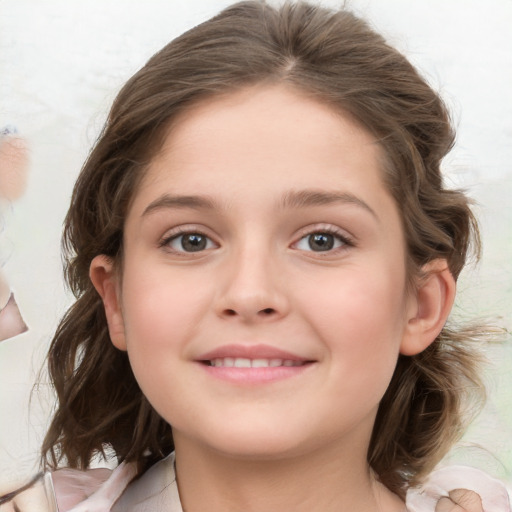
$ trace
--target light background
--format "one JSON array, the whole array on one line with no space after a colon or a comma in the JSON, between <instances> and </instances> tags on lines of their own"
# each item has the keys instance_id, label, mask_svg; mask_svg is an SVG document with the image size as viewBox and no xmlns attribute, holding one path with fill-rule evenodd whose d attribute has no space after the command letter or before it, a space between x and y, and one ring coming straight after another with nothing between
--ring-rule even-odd
<instances>
[{"instance_id":1,"label":"light background","mask_svg":"<svg viewBox=\"0 0 512 512\"><path fill-rule=\"evenodd\" d=\"M13 205L1 204L0 259L30 331L0 345L0 480L15 480L34 471L37 464L37 452L52 403L43 385L35 396L29 413L30 393L57 322L70 300L63 286L59 248L61 228L74 180L88 151L98 133L118 88L157 50L178 34L221 10L230 1L214 0L0 0L0 128L8 124L15 125L30 144L32 164L27 194ZM484 244L483 261L478 269L471 269L462 276L456 315L467 319L476 316L491 316L510 329L512 325L512 30L512 0L351 0L348 6L366 17L417 65L433 86L442 93L451 110L458 129L458 144L444 164L446 180L449 185L466 188L479 204L476 210L482 225ZM456 449L454 457L512 481L512 350L509 343L488 350L493 364L486 374L491 396L486 410L465 436L469 447ZM323 5L338 6L341 2L325 1Z\"/></svg>"}]
</instances>

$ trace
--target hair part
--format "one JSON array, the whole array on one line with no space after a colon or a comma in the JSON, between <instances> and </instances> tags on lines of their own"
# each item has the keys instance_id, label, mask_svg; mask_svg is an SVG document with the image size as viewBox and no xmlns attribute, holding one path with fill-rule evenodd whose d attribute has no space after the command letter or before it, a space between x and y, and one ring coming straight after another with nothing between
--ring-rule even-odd
<instances>
[{"instance_id":1,"label":"hair part","mask_svg":"<svg viewBox=\"0 0 512 512\"><path fill-rule=\"evenodd\" d=\"M136 461L141 471L173 450L172 429L153 409L137 385L126 354L114 348L110 341L103 306L89 279L89 266L95 255L106 254L118 267L122 259L124 222L132 200L147 167L177 116L198 102L258 83L283 84L349 115L376 137L386 158L382 166L385 181L400 210L407 244L409 275L414 283L425 263L443 257L456 279L467 259L472 244L478 254L479 245L478 230L464 193L443 188L440 163L455 141L446 106L402 54L391 47L363 21L346 10L334 11L302 2L274 7L257 0L237 3L210 20L183 34L152 57L124 86L114 102L103 131L83 167L76 184L65 223L63 242L66 279L77 300L62 320L51 345L48 360L50 374L57 393L58 407L41 450L49 465L56 466L63 457L70 466L86 468L94 455L112 446L119 460ZM483 334L480 328L470 331L444 329L429 349L414 357L400 356L394 376L380 406L368 454L369 463L387 487L403 497L406 487L414 484L439 461L465 428L468 399L462 391L481 389L473 340Z\"/></svg>"}]
</instances>

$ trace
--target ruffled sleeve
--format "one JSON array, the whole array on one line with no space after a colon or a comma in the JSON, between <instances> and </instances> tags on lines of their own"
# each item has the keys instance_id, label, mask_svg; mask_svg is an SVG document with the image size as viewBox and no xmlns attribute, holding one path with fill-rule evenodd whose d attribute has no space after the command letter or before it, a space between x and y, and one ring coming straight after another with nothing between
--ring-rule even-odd
<instances>
[{"instance_id":1,"label":"ruffled sleeve","mask_svg":"<svg viewBox=\"0 0 512 512\"><path fill-rule=\"evenodd\" d=\"M457 489L466 489L471 490L479 494L482 500L484 512L512 512L510 504L509 495L505 486L502 482L491 477L482 471L467 466L449 466L432 472L426 480L420 487L411 489L407 492L406 503L408 512L435 512L435 507L440 497L447 497L449 491Z\"/></svg>"},{"instance_id":2,"label":"ruffled sleeve","mask_svg":"<svg viewBox=\"0 0 512 512\"><path fill-rule=\"evenodd\" d=\"M67 468L58 470L52 473L52 478L54 490L59 512L108 512L131 481L136 475L136 465L123 463L114 470L100 468L83 471Z\"/></svg>"}]
</instances>

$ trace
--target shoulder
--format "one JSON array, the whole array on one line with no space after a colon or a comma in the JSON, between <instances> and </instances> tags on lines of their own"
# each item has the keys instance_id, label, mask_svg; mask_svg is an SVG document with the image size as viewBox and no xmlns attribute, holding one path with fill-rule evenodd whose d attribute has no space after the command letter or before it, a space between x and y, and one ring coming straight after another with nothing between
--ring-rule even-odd
<instances>
[{"instance_id":1,"label":"shoulder","mask_svg":"<svg viewBox=\"0 0 512 512\"><path fill-rule=\"evenodd\" d=\"M180 503L174 467L174 453L155 464L138 479L134 480L126 489L112 508L112 512L139 512L148 511L157 512L161 511L170 512L182 512L182 508Z\"/></svg>"},{"instance_id":2,"label":"shoulder","mask_svg":"<svg viewBox=\"0 0 512 512\"><path fill-rule=\"evenodd\" d=\"M123 463L113 471L108 469L94 469L83 471L68 468L60 469L52 473L52 481L59 512L104 512L109 510L133 479L136 473L136 465Z\"/></svg>"},{"instance_id":3,"label":"shoulder","mask_svg":"<svg viewBox=\"0 0 512 512\"><path fill-rule=\"evenodd\" d=\"M124 463L114 470L104 469L94 469L86 471L81 471L73 469L61 469L52 473L52 480L59 512L157 512L161 511L170 512L182 512L176 481L174 466L174 453L154 465L139 478L135 478L136 472L136 465Z\"/></svg>"},{"instance_id":4,"label":"shoulder","mask_svg":"<svg viewBox=\"0 0 512 512\"><path fill-rule=\"evenodd\" d=\"M431 473L420 487L408 489L406 501L408 512L434 512L438 500L444 496L448 496L449 491L457 489L466 489L474 491L480 495L485 511L500 512L512 512L508 493L504 484L500 481L491 477L481 470L465 466L449 466L437 470Z\"/></svg>"}]
</instances>

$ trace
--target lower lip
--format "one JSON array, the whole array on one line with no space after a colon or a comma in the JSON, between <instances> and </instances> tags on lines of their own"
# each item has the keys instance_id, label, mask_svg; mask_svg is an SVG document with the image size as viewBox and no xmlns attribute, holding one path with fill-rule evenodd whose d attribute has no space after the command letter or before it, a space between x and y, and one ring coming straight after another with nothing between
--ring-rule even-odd
<instances>
[{"instance_id":1,"label":"lower lip","mask_svg":"<svg viewBox=\"0 0 512 512\"><path fill-rule=\"evenodd\" d=\"M202 368L211 376L223 380L238 384L261 384L279 381L291 378L300 375L312 367L314 363L306 363L300 366L296 366L286 367L287 366L271 367L241 368L235 367L219 367L209 366L201 363Z\"/></svg>"}]
</instances>

